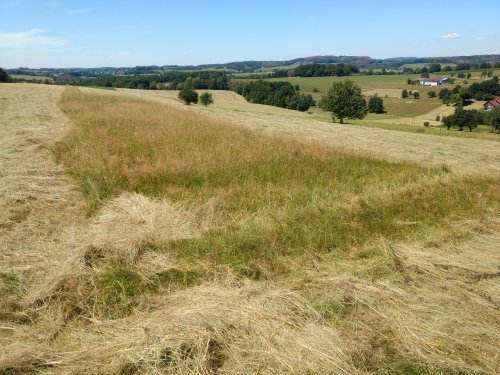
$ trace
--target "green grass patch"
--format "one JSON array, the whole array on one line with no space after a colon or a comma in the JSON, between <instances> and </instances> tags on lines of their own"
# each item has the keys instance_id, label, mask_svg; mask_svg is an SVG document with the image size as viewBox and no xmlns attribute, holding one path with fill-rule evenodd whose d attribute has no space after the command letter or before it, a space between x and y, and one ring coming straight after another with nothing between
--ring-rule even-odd
<instances>
[{"instance_id":1,"label":"green grass patch","mask_svg":"<svg viewBox=\"0 0 500 375\"><path fill-rule=\"evenodd\" d=\"M96 283L98 292L95 297L94 304L99 314L107 317L111 319L116 319L128 316L136 304L134 297L142 293L144 289L144 283L142 277L133 271L123 268L118 268L103 272L102 274L98 275Z\"/></svg>"},{"instance_id":2,"label":"green grass patch","mask_svg":"<svg viewBox=\"0 0 500 375\"><path fill-rule=\"evenodd\" d=\"M403 89L407 87L407 79L410 78L413 80L419 77L419 75L413 74L402 74L398 75L374 75L370 76L366 75L355 75L347 77L296 77L274 78L270 80L275 81L287 81L294 85L298 85L303 92L312 93L314 87L322 92L326 92L332 86L333 82L338 82L348 79L352 81L363 89L370 89L399 88Z\"/></svg>"},{"instance_id":3,"label":"green grass patch","mask_svg":"<svg viewBox=\"0 0 500 375\"><path fill-rule=\"evenodd\" d=\"M16 75L14 74L10 76L13 80L24 81L38 81L42 82L47 81L51 83L55 82L54 81L52 77L44 76L21 75Z\"/></svg>"},{"instance_id":4,"label":"green grass patch","mask_svg":"<svg viewBox=\"0 0 500 375\"><path fill-rule=\"evenodd\" d=\"M188 287L199 284L201 280L200 276L197 272L180 270L176 268L172 268L167 270L156 273L150 280L152 290L156 290L161 287L171 288Z\"/></svg>"}]
</instances>

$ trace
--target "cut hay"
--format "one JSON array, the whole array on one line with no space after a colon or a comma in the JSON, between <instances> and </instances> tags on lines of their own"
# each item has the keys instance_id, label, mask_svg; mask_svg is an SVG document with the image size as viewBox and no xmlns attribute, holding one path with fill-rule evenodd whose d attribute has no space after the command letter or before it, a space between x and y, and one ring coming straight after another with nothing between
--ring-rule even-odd
<instances>
[{"instance_id":1,"label":"cut hay","mask_svg":"<svg viewBox=\"0 0 500 375\"><path fill-rule=\"evenodd\" d=\"M352 365L345 349L345 344L337 331L324 325L319 315L299 296L289 291L252 283L237 286L204 285L175 293L163 299L153 312L135 315L123 320L114 322L96 322L90 327L83 327L61 339L67 353L65 367L72 373L85 373L97 368L103 373L192 374L246 374L250 373L269 374L355 374L359 371ZM84 352L78 350L82 347L86 348Z\"/></svg>"}]
</instances>

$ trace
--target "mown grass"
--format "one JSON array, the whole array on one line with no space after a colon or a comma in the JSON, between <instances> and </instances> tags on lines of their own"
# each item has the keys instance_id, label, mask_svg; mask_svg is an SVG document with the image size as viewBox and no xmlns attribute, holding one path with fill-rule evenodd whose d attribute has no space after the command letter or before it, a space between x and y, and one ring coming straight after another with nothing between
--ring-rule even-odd
<instances>
[{"instance_id":1,"label":"mown grass","mask_svg":"<svg viewBox=\"0 0 500 375\"><path fill-rule=\"evenodd\" d=\"M493 206L498 192L497 180L487 178L461 179L453 177L445 170L425 168L403 163L393 163L331 150L325 147L286 139L266 137L201 115L157 104L112 96L84 94L74 88L69 88L59 104L77 126L73 134L56 148L57 155L79 182L88 202L89 213L95 212L103 201L124 191L136 191L147 195L197 203L213 202L218 223L200 238L171 242L166 249L188 259L228 265L241 274L253 278L272 277L289 272L289 260L303 255L336 252L341 254L380 236L393 240L417 238L424 235L426 228L433 226L446 226L449 220L481 216L487 208Z\"/></svg>"},{"instance_id":2,"label":"mown grass","mask_svg":"<svg viewBox=\"0 0 500 375\"><path fill-rule=\"evenodd\" d=\"M298 77L276 78L270 79L273 81L287 81L294 85L298 85L303 92L308 93L312 93L314 89L318 89L321 93L327 92L334 82L338 82L347 79L351 80L363 89L381 89L407 87L412 87L406 84L408 78L414 79L418 77L418 75L408 75L394 75L376 76L378 75L368 76L358 75L346 77Z\"/></svg>"},{"instance_id":3,"label":"mown grass","mask_svg":"<svg viewBox=\"0 0 500 375\"><path fill-rule=\"evenodd\" d=\"M447 136L462 138L471 138L487 140L500 142L500 137L496 134L491 132L491 127L481 125L471 132L468 130L460 131L456 128L451 128L449 131L446 127L440 126L426 127L412 125L389 123L392 120L388 119L388 123L376 122L368 120L356 121L355 125L378 128L382 129L399 131L411 133L430 134L432 135Z\"/></svg>"}]
</instances>

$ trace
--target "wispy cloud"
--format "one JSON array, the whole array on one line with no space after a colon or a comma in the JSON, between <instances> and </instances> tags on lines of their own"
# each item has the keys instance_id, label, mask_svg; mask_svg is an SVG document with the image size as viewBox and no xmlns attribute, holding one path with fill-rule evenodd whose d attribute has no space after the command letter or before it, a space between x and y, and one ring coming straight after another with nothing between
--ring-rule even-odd
<instances>
[{"instance_id":1,"label":"wispy cloud","mask_svg":"<svg viewBox=\"0 0 500 375\"><path fill-rule=\"evenodd\" d=\"M55 37L40 35L46 32L46 31L42 29L37 29L35 28L27 31L17 32L0 32L0 47L9 47L32 46L63 46L68 44L70 42L68 40L60 37Z\"/></svg>"},{"instance_id":2,"label":"wispy cloud","mask_svg":"<svg viewBox=\"0 0 500 375\"><path fill-rule=\"evenodd\" d=\"M450 33L448 33L442 36L443 39L454 39L459 38L462 36L458 33L454 32Z\"/></svg>"},{"instance_id":3,"label":"wispy cloud","mask_svg":"<svg viewBox=\"0 0 500 375\"><path fill-rule=\"evenodd\" d=\"M82 8L78 9L72 9L68 11L69 14L74 15L79 15L93 12L94 10L95 12L95 8Z\"/></svg>"},{"instance_id":4,"label":"wispy cloud","mask_svg":"<svg viewBox=\"0 0 500 375\"><path fill-rule=\"evenodd\" d=\"M483 41L487 39L487 38L479 36L474 39L477 41Z\"/></svg>"}]
</instances>

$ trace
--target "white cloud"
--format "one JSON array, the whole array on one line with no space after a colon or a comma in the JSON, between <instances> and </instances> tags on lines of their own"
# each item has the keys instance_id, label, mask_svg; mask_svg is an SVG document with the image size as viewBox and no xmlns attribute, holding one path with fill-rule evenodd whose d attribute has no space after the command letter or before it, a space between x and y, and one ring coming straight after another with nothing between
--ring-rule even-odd
<instances>
[{"instance_id":1,"label":"white cloud","mask_svg":"<svg viewBox=\"0 0 500 375\"><path fill-rule=\"evenodd\" d=\"M18 32L0 32L0 47L9 47L32 46L63 46L68 44L70 42L64 38L39 35L45 33L45 30L35 28L28 31Z\"/></svg>"},{"instance_id":2,"label":"white cloud","mask_svg":"<svg viewBox=\"0 0 500 375\"><path fill-rule=\"evenodd\" d=\"M484 37L476 37L475 40L478 41L482 41L487 39Z\"/></svg>"},{"instance_id":3,"label":"white cloud","mask_svg":"<svg viewBox=\"0 0 500 375\"><path fill-rule=\"evenodd\" d=\"M92 8L82 8L78 9L72 9L67 12L72 15L77 15L89 13L94 11L96 9Z\"/></svg>"},{"instance_id":4,"label":"white cloud","mask_svg":"<svg viewBox=\"0 0 500 375\"><path fill-rule=\"evenodd\" d=\"M455 32L451 32L453 33L449 33L442 36L443 39L453 39L460 38L461 36L461 35Z\"/></svg>"}]
</instances>

